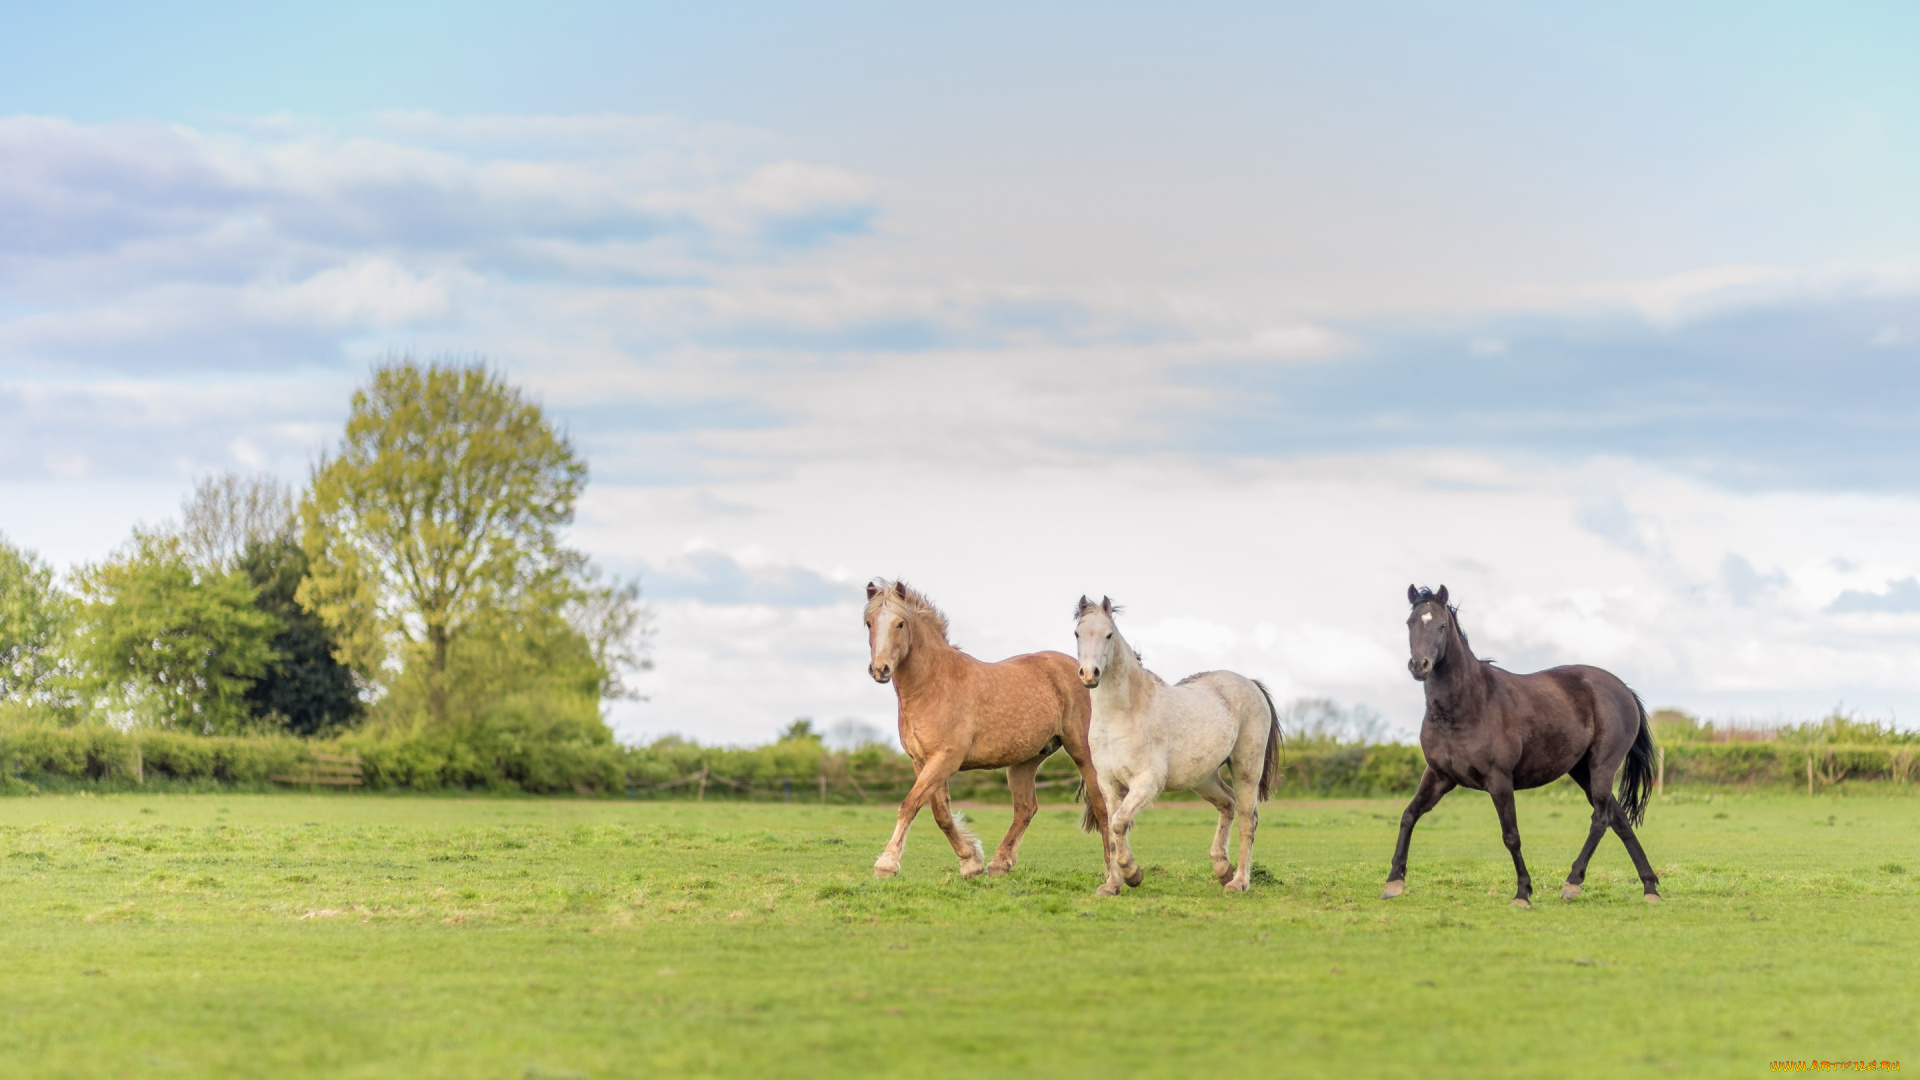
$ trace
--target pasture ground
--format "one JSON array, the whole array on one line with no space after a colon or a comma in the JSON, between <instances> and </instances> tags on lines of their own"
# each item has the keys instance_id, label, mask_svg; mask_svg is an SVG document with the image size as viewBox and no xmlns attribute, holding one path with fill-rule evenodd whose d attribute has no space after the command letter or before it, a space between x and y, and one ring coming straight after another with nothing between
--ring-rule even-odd
<instances>
[{"instance_id":1,"label":"pasture ground","mask_svg":"<svg viewBox=\"0 0 1920 1080\"><path fill-rule=\"evenodd\" d=\"M1276 802L1265 807L1252 893L1224 897L1205 872L1211 811L1170 807L1145 814L1135 833L1147 883L1117 900L1097 900L1098 844L1075 828L1077 808L1045 807L1010 878L964 881L927 814L915 828L899 879L869 878L893 814L879 807L277 795L47 797L0 799L0 943L10 963L0 986L0 1072L13 1076L645 1077L650 1076L1483 1076L1757 1076L1775 1060L1892 1060L1920 1070L1920 798L1908 796L1669 795L1653 805L1643 835L1669 901L1647 906L1618 841L1604 843L1579 901L1554 899L1588 819L1584 804L1552 790L1521 798L1520 821L1541 897L1533 911L1510 909L1510 865L1485 796L1456 791L1416 833L1407 897L1378 900L1401 806L1398 801ZM972 810L982 837L998 838L1006 808Z\"/></svg>"}]
</instances>

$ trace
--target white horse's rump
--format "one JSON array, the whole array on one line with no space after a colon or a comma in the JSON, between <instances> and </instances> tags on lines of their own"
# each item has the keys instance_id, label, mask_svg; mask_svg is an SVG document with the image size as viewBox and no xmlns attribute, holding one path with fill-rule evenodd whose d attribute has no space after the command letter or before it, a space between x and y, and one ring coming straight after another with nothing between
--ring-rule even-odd
<instances>
[{"instance_id":1,"label":"white horse's rump","mask_svg":"<svg viewBox=\"0 0 1920 1080\"><path fill-rule=\"evenodd\" d=\"M1089 741L1098 780L1111 813L1107 879L1097 892L1116 896L1122 881L1137 886L1144 876L1132 856L1127 837L1137 814L1164 790L1192 789L1220 811L1220 821L1211 850L1214 875L1230 892L1247 890L1259 804L1277 778L1279 739L1277 715L1263 685L1226 670L1196 674L1171 687L1146 669L1118 631L1110 599L1095 605L1083 596L1076 614L1080 679L1091 689L1092 712ZM1227 840L1236 812L1240 818L1239 866L1228 860ZM1231 788L1221 775L1223 765L1230 770Z\"/></svg>"}]
</instances>

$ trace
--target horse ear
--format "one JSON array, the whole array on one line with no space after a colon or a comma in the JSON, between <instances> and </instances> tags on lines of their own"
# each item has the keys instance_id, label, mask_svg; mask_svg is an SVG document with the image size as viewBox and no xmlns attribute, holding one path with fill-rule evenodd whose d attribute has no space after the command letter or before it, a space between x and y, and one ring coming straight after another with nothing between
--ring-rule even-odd
<instances>
[{"instance_id":1,"label":"horse ear","mask_svg":"<svg viewBox=\"0 0 1920 1080\"><path fill-rule=\"evenodd\" d=\"M873 582L869 582L866 586L866 595L869 600L873 599L879 591L878 585Z\"/></svg>"},{"instance_id":2,"label":"horse ear","mask_svg":"<svg viewBox=\"0 0 1920 1080\"><path fill-rule=\"evenodd\" d=\"M1443 583L1439 588L1435 594L1435 598L1441 605L1446 605L1448 601L1448 592L1446 587Z\"/></svg>"},{"instance_id":3,"label":"horse ear","mask_svg":"<svg viewBox=\"0 0 1920 1080\"><path fill-rule=\"evenodd\" d=\"M1419 601L1419 591L1417 585L1409 584L1407 591L1407 596L1409 604L1417 604Z\"/></svg>"},{"instance_id":4,"label":"horse ear","mask_svg":"<svg viewBox=\"0 0 1920 1080\"><path fill-rule=\"evenodd\" d=\"M896 581L894 588L895 594L902 599L907 599L907 592L903 581Z\"/></svg>"},{"instance_id":5,"label":"horse ear","mask_svg":"<svg viewBox=\"0 0 1920 1080\"><path fill-rule=\"evenodd\" d=\"M1086 610L1092 606L1090 599L1084 593L1076 605L1076 619L1084 614Z\"/></svg>"},{"instance_id":6,"label":"horse ear","mask_svg":"<svg viewBox=\"0 0 1920 1080\"><path fill-rule=\"evenodd\" d=\"M1103 596L1101 606L1104 613L1111 616L1113 610L1113 606L1109 597Z\"/></svg>"}]
</instances>

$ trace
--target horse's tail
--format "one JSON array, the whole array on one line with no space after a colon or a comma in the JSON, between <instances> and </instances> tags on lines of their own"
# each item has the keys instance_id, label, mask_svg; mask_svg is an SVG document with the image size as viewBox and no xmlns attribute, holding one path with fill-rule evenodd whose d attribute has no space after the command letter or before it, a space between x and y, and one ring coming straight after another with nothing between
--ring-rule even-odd
<instances>
[{"instance_id":1,"label":"horse's tail","mask_svg":"<svg viewBox=\"0 0 1920 1080\"><path fill-rule=\"evenodd\" d=\"M1282 737L1278 720L1278 714L1269 690L1263 683L1256 679L1253 683L1260 691L1269 711L1270 725L1262 771L1258 786L1258 799L1264 802L1279 779L1281 771L1280 756Z\"/></svg>"},{"instance_id":2,"label":"horse's tail","mask_svg":"<svg viewBox=\"0 0 1920 1080\"><path fill-rule=\"evenodd\" d=\"M1084 832L1091 833L1096 830L1098 823L1091 800L1087 796L1086 785L1084 779L1077 782L1074 791L1074 800L1085 804L1081 820L1081 827Z\"/></svg>"},{"instance_id":3,"label":"horse's tail","mask_svg":"<svg viewBox=\"0 0 1920 1080\"><path fill-rule=\"evenodd\" d=\"M1652 789L1655 750L1648 718L1644 705L1635 692L1633 696L1638 715L1638 730L1625 762L1619 783L1617 799L1630 825L1637 826L1641 823Z\"/></svg>"}]
</instances>

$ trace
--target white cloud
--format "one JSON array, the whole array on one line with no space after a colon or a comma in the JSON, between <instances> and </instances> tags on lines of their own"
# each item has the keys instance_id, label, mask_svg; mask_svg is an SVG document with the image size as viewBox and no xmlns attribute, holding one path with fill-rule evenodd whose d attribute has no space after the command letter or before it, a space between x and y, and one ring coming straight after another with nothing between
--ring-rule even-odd
<instances>
[{"instance_id":1,"label":"white cloud","mask_svg":"<svg viewBox=\"0 0 1920 1080\"><path fill-rule=\"evenodd\" d=\"M381 328L443 319L452 314L454 283L448 276L417 275L390 259L377 257L356 260L321 271L306 279L285 285L249 285L244 308L258 319L344 328Z\"/></svg>"},{"instance_id":2,"label":"white cloud","mask_svg":"<svg viewBox=\"0 0 1920 1080\"><path fill-rule=\"evenodd\" d=\"M733 194L738 203L774 215L806 215L828 210L865 210L878 200L878 186L873 178L843 169L794 161L779 161L757 168L748 179L734 186Z\"/></svg>"},{"instance_id":3,"label":"white cloud","mask_svg":"<svg viewBox=\"0 0 1920 1080\"><path fill-rule=\"evenodd\" d=\"M591 500L596 551L619 558L668 560L694 534L728 551L753 547L794 567L850 566L853 578L898 573L927 591L953 618L955 638L986 660L1038 649L1072 650L1070 607L1079 594L1110 595L1127 606L1121 625L1164 677L1223 667L1266 680L1280 698L1322 695L1378 708L1403 735L1418 727L1421 692L1405 672L1405 586L1448 584L1477 652L1523 672L1562 663L1594 663L1620 673L1655 706L1675 704L1718 715L1808 716L1844 697L1850 707L1909 715L1920 703L1920 678L1907 663L1920 634L1911 617L1826 613L1844 587L1875 591L1920 571L1920 501L1906 496L1733 494L1648 466L1602 461L1572 468L1491 461L1430 463L1422 454L1237 464L1169 455L1016 468L971 460L814 460L767 479L746 478L686 490L602 491ZM731 702L736 688L679 673L682 707L634 706L652 724L711 714L699 694L715 695L732 739L764 738L793 713L892 724L892 698L863 687L864 639L854 610L706 607L703 626L757 625L755 670L790 672L784 713L752 721ZM1604 486L1666 539L1658 549L1622 549L1580 524L1580 492ZM1777 583L1743 604L1721 587L1729 537ZM662 628L691 653L661 667L717 671L736 644L700 645ZM1469 489L1429 481L1465 471L1491 482ZM706 499L751 511L705 510Z\"/></svg>"},{"instance_id":4,"label":"white cloud","mask_svg":"<svg viewBox=\"0 0 1920 1080\"><path fill-rule=\"evenodd\" d=\"M1732 264L1707 266L1656 277L1578 283L1566 286L1521 288L1513 293L1520 306L1544 310L1600 310L1622 308L1634 311L1654 326L1671 328L1745 310L1828 301L1845 297L1911 297L1920 294L1920 263L1900 262L1866 266L1842 266L1803 270L1777 265Z\"/></svg>"},{"instance_id":5,"label":"white cloud","mask_svg":"<svg viewBox=\"0 0 1920 1080\"><path fill-rule=\"evenodd\" d=\"M1897 324L1888 324L1880 329L1870 340L1869 344L1874 347L1883 348L1896 347L1913 343L1914 339L1909 335Z\"/></svg>"}]
</instances>

